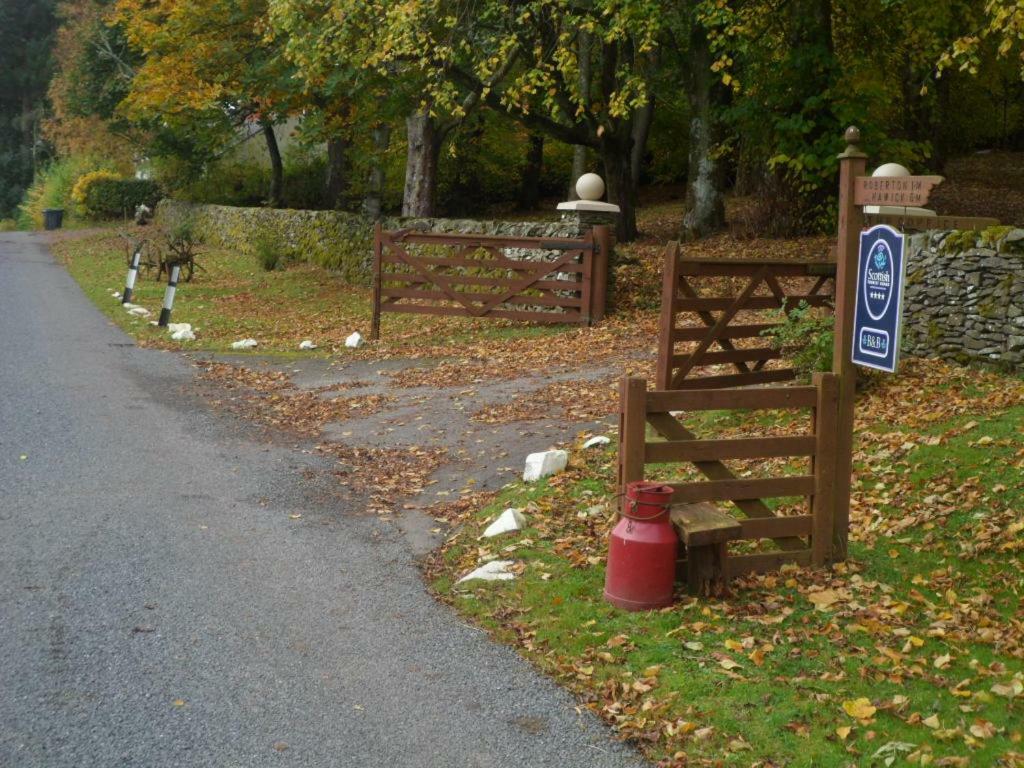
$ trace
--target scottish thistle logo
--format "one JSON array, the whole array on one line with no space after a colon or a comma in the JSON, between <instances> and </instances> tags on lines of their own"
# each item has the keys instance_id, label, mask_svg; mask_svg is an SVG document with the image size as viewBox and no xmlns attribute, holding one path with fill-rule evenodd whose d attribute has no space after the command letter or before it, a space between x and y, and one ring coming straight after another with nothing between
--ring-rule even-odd
<instances>
[{"instance_id":1,"label":"scottish thistle logo","mask_svg":"<svg viewBox=\"0 0 1024 768\"><path fill-rule=\"evenodd\" d=\"M873 258L875 267L880 270L885 268L888 260L884 245L882 243L878 243L875 248Z\"/></svg>"}]
</instances>

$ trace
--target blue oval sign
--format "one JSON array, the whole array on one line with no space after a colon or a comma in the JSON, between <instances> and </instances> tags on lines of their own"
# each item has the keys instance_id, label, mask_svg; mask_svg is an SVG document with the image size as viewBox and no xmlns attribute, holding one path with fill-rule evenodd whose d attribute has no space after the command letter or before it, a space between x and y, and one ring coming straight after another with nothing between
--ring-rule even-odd
<instances>
[{"instance_id":1,"label":"blue oval sign","mask_svg":"<svg viewBox=\"0 0 1024 768\"><path fill-rule=\"evenodd\" d=\"M854 319L852 359L857 364L894 373L897 365L900 342L902 290L906 245L904 235L887 225L878 225L861 233Z\"/></svg>"},{"instance_id":2,"label":"blue oval sign","mask_svg":"<svg viewBox=\"0 0 1024 768\"><path fill-rule=\"evenodd\" d=\"M888 311L892 298L895 285L894 274L894 261L892 251L888 243L884 240L879 239L873 246L866 267L863 271L863 282L862 289L864 293L865 307L870 317L875 320L880 320Z\"/></svg>"}]
</instances>

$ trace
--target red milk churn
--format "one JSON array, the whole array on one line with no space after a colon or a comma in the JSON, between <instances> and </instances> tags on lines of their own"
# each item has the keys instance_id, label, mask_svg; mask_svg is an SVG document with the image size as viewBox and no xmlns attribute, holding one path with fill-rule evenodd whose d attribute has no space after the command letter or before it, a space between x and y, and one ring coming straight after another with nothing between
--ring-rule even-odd
<instances>
[{"instance_id":1,"label":"red milk churn","mask_svg":"<svg viewBox=\"0 0 1024 768\"><path fill-rule=\"evenodd\" d=\"M672 603L678 544L678 539L670 520L669 509L673 492L671 487L658 483L639 481L628 483L622 517L611 534L607 565L604 598L621 609L636 611L664 607Z\"/></svg>"}]
</instances>

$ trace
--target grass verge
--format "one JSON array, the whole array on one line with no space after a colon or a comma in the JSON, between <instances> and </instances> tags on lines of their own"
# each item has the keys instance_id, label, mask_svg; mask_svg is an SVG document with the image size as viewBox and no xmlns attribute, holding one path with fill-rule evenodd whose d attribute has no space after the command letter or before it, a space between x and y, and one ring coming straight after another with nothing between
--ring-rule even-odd
<instances>
[{"instance_id":1,"label":"grass verge","mask_svg":"<svg viewBox=\"0 0 1024 768\"><path fill-rule=\"evenodd\" d=\"M568 472L533 485L513 484L488 506L472 514L431 565L432 582L439 595L577 693L586 705L663 765L837 766L930 765L953 766L1024 765L1024 613L1022 609L1024 534L1024 389L1021 380L931 363L916 363L861 398L850 561L829 570L796 569L737 581L730 599L705 601L682 597L670 610L631 614L617 611L602 601L605 543L612 521L615 446L595 452L575 451ZM458 576L490 558L516 559L522 574L512 582L455 584ZM507 506L527 509L529 528L488 541L478 538L486 524ZM701 425L705 432L717 427L712 419Z\"/></svg>"}]
</instances>

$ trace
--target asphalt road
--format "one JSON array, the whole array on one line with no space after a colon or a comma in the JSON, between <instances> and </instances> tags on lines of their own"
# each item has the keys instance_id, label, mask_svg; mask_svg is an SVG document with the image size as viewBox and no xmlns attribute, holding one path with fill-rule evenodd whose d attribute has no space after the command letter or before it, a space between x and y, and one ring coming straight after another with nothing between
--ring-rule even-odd
<instances>
[{"instance_id":1,"label":"asphalt road","mask_svg":"<svg viewBox=\"0 0 1024 768\"><path fill-rule=\"evenodd\" d=\"M643 765L589 714L580 714L570 696L428 596L404 538L392 525L362 513L358 501L325 487L314 456L259 440L243 426L197 402L192 366L177 355L138 349L91 305L36 235L0 233L0 766L145 766L445 766L589 767Z\"/></svg>"}]
</instances>

